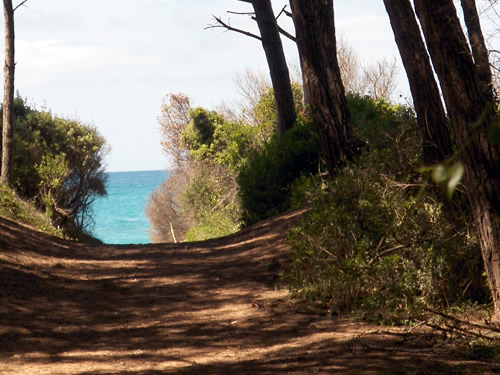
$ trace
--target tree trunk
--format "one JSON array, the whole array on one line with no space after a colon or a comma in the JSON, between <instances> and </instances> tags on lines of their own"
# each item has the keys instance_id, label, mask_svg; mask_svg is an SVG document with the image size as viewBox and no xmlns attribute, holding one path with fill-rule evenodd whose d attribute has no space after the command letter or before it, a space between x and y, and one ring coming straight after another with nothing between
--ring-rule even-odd
<instances>
[{"instance_id":1,"label":"tree trunk","mask_svg":"<svg viewBox=\"0 0 500 375\"><path fill-rule=\"evenodd\" d=\"M15 49L14 42L15 38L14 31L14 13L12 0L4 0L5 43L4 87L3 118L2 141L2 157L0 182L12 187L13 150L14 107L14 83L15 61Z\"/></svg>"},{"instance_id":2,"label":"tree trunk","mask_svg":"<svg viewBox=\"0 0 500 375\"><path fill-rule=\"evenodd\" d=\"M461 0L462 9L463 9L465 23L468 31L469 40L478 74L482 90L484 91L484 95L490 99L488 100L493 100L492 81L492 75L489 62L489 55L481 29L480 21L475 0Z\"/></svg>"},{"instance_id":3,"label":"tree trunk","mask_svg":"<svg viewBox=\"0 0 500 375\"><path fill-rule=\"evenodd\" d=\"M286 131L292 128L296 120L296 113L288 68L277 23L270 0L253 0L252 3L255 13L255 17L260 31L263 48L265 52L269 68L273 86L278 116L278 133L281 140Z\"/></svg>"},{"instance_id":4,"label":"tree trunk","mask_svg":"<svg viewBox=\"0 0 500 375\"><path fill-rule=\"evenodd\" d=\"M438 164L447 158L452 153L452 146L446 118L440 94L431 65L412 6L409 0L384 0L385 6L388 13L395 38L408 79L419 126L423 137L423 150L424 164L429 165Z\"/></svg>"},{"instance_id":5,"label":"tree trunk","mask_svg":"<svg viewBox=\"0 0 500 375\"><path fill-rule=\"evenodd\" d=\"M308 99L312 113L312 117L319 134L322 149L329 173L333 176L339 166L344 162L351 159L353 154L351 120L337 58L333 3L333 0L313 0L307 1L291 0L292 16L296 31L296 39L302 66L304 82L304 90Z\"/></svg>"},{"instance_id":6,"label":"tree trunk","mask_svg":"<svg viewBox=\"0 0 500 375\"><path fill-rule=\"evenodd\" d=\"M497 125L498 116L488 94L484 90L477 67L472 59L471 52L459 20L452 0L415 0L415 8L421 24L432 60L440 82L456 140L457 149L461 150L460 155L465 168L464 181L467 187L468 195L477 227L485 269L494 304L496 321L500 322L500 175L500 147L488 139L488 130ZM481 30L473 30L480 34Z\"/></svg>"}]
</instances>

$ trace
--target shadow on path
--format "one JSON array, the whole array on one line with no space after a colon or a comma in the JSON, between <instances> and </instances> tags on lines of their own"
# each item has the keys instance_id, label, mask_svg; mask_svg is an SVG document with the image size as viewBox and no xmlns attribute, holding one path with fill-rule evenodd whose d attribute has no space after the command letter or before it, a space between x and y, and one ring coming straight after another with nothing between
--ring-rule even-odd
<instances>
[{"instance_id":1,"label":"shadow on path","mask_svg":"<svg viewBox=\"0 0 500 375\"><path fill-rule=\"evenodd\" d=\"M373 332L370 338L379 347L400 345L398 334L378 334L379 328L348 319L330 319L300 311L280 285L277 273L286 263L285 237L289 226L303 211L296 211L272 220L266 221L227 238L197 243L153 245L89 246L59 240L0 217L0 373L5 374L238 374L411 374L486 373L495 369L494 364L456 359L452 350L446 354L429 352L411 353L368 350L355 339L362 332ZM423 335L413 343L424 349L433 345L432 338Z\"/></svg>"}]
</instances>

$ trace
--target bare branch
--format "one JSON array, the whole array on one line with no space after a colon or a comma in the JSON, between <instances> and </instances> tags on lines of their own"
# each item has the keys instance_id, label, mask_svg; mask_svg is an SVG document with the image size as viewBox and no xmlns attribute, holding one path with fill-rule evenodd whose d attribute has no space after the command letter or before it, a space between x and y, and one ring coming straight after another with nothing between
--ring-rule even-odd
<instances>
[{"instance_id":1,"label":"bare branch","mask_svg":"<svg viewBox=\"0 0 500 375\"><path fill-rule=\"evenodd\" d=\"M276 15L276 20L278 20L281 15L285 12L287 6L286 4L277 16Z\"/></svg>"},{"instance_id":2,"label":"bare branch","mask_svg":"<svg viewBox=\"0 0 500 375\"><path fill-rule=\"evenodd\" d=\"M278 25L278 29L280 33L291 40L291 41L296 42L296 37L291 34Z\"/></svg>"},{"instance_id":3,"label":"bare branch","mask_svg":"<svg viewBox=\"0 0 500 375\"><path fill-rule=\"evenodd\" d=\"M16 6L13 10L14 12L20 7L24 5L28 0L23 0L21 3Z\"/></svg>"},{"instance_id":4,"label":"bare branch","mask_svg":"<svg viewBox=\"0 0 500 375\"><path fill-rule=\"evenodd\" d=\"M294 36L285 30L280 26L277 23L278 30L281 34L290 39L291 41L296 42L296 40L295 36ZM256 17L255 16L251 16L252 20L256 21Z\"/></svg>"},{"instance_id":5,"label":"bare branch","mask_svg":"<svg viewBox=\"0 0 500 375\"><path fill-rule=\"evenodd\" d=\"M218 23L212 25L208 25L205 29L221 28L225 28L229 31L240 33L247 36L257 39L261 41L261 37L247 31L242 30L237 28L235 28L224 22L221 18L214 16L213 17L217 22Z\"/></svg>"},{"instance_id":6,"label":"bare branch","mask_svg":"<svg viewBox=\"0 0 500 375\"><path fill-rule=\"evenodd\" d=\"M255 12L241 12L231 11L227 11L228 14L240 15L244 15L251 16L255 14Z\"/></svg>"}]
</instances>

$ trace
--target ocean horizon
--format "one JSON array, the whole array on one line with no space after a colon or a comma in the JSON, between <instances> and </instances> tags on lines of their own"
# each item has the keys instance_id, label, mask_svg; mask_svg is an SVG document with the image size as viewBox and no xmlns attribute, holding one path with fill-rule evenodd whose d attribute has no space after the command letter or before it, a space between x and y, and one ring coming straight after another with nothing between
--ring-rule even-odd
<instances>
[{"instance_id":1,"label":"ocean horizon","mask_svg":"<svg viewBox=\"0 0 500 375\"><path fill-rule=\"evenodd\" d=\"M109 196L99 198L92 204L94 224L92 235L107 244L143 244L150 243L150 223L145 211L151 193L162 183L168 179L170 173L166 170L106 172L108 179L107 190Z\"/></svg>"}]
</instances>

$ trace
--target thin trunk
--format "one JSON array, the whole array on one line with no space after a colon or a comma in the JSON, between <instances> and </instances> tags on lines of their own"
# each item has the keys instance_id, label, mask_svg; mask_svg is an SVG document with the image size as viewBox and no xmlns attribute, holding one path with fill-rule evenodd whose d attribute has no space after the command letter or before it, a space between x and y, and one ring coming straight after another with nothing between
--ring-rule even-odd
<instances>
[{"instance_id":1,"label":"thin trunk","mask_svg":"<svg viewBox=\"0 0 500 375\"><path fill-rule=\"evenodd\" d=\"M481 86L485 96L489 96L489 100L493 100L492 83L492 73L490 67L488 50L486 46L480 23L480 19L478 14L475 0L461 0L462 9L463 9L465 23L468 31L469 40L480 81Z\"/></svg>"},{"instance_id":2,"label":"thin trunk","mask_svg":"<svg viewBox=\"0 0 500 375\"><path fill-rule=\"evenodd\" d=\"M255 13L255 17L260 31L263 48L265 52L269 68L273 86L278 116L278 127L280 140L286 131L292 128L296 120L296 114L292 89L290 81L289 72L276 19L272 7L270 0L253 0L252 3Z\"/></svg>"},{"instance_id":3,"label":"thin trunk","mask_svg":"<svg viewBox=\"0 0 500 375\"><path fill-rule=\"evenodd\" d=\"M3 118L2 141L2 157L0 182L12 187L13 161L13 139L14 117L14 84L15 62L15 47L14 42L15 38L14 31L14 12L12 4L12 0L4 0L5 43L4 87Z\"/></svg>"},{"instance_id":4,"label":"thin trunk","mask_svg":"<svg viewBox=\"0 0 500 375\"><path fill-rule=\"evenodd\" d=\"M291 0L292 16L296 31L296 39L302 66L304 82L304 90L308 99L312 114L312 117L319 134L322 149L329 173L334 175L338 167L352 158L353 153L351 120L338 64L337 55L334 18L333 0L311 0L306 2L301 0Z\"/></svg>"},{"instance_id":5,"label":"thin trunk","mask_svg":"<svg viewBox=\"0 0 500 375\"><path fill-rule=\"evenodd\" d=\"M496 321L500 322L500 175L500 146L489 141L487 133L491 127L499 125L495 123L498 119L489 94L485 92L476 67L472 58L467 40L462 29L452 0L415 0L415 8L421 24L432 60L440 82L456 140L458 150L465 168L464 180L478 231L484 264L494 304Z\"/></svg>"},{"instance_id":6,"label":"thin trunk","mask_svg":"<svg viewBox=\"0 0 500 375\"><path fill-rule=\"evenodd\" d=\"M438 86L436 82L432 68L413 9L409 0L384 0L385 6L388 13L395 38L408 79L413 99L418 122L423 138L423 155L425 164L430 165L439 163L446 159L452 153L452 146L446 118Z\"/></svg>"}]
</instances>

